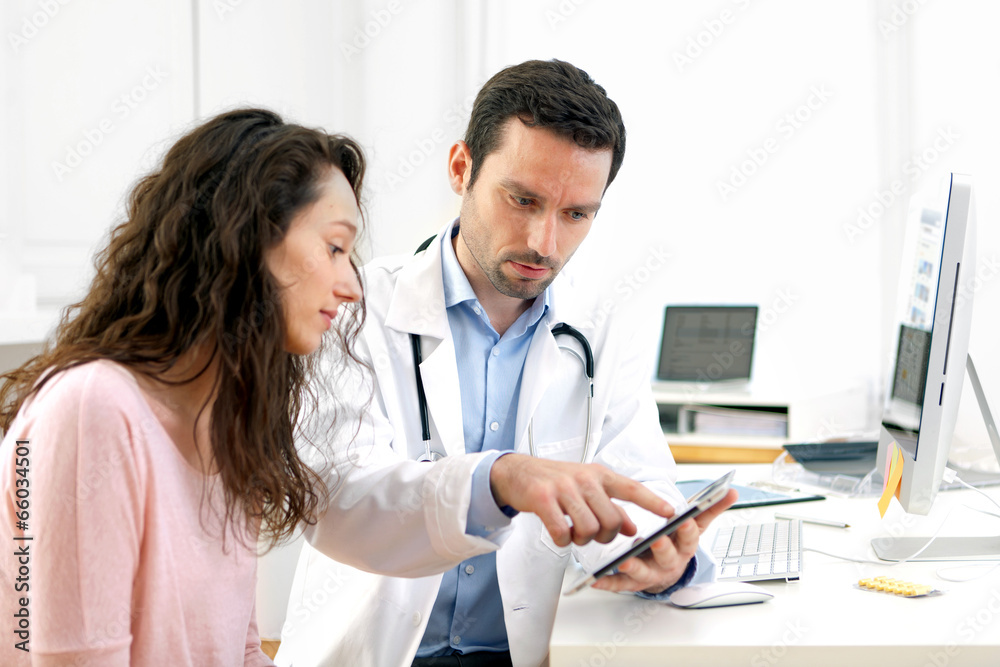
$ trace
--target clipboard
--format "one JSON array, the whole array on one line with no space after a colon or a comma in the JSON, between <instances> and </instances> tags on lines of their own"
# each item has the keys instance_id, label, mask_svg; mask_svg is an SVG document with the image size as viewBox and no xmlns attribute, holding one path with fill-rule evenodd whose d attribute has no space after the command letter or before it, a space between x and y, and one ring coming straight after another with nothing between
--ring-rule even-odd
<instances>
[{"instance_id":1,"label":"clipboard","mask_svg":"<svg viewBox=\"0 0 1000 667\"><path fill-rule=\"evenodd\" d=\"M738 501L729 509L742 509L810 501L825 500L825 496L812 493L789 491L775 492L747 485L730 484L730 487L737 490L739 494ZM676 482L676 486L686 497L707 485L712 480L688 480Z\"/></svg>"}]
</instances>

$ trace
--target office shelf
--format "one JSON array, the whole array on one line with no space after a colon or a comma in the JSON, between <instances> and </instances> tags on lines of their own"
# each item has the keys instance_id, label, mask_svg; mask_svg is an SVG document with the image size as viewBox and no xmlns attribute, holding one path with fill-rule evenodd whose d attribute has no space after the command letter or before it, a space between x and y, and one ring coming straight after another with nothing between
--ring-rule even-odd
<instances>
[{"instance_id":1,"label":"office shelf","mask_svg":"<svg viewBox=\"0 0 1000 667\"><path fill-rule=\"evenodd\" d=\"M697 447L745 448L759 450L780 450L783 445L792 442L816 442L845 436L849 437L865 430L868 411L866 389L860 386L809 390L794 387L775 389L717 390L705 385L692 385L666 388L654 383L653 394L658 407L665 436L670 444ZM782 436L733 433L712 433L684 432L678 421L684 414L700 406L724 408L758 412L787 419L787 432Z\"/></svg>"}]
</instances>

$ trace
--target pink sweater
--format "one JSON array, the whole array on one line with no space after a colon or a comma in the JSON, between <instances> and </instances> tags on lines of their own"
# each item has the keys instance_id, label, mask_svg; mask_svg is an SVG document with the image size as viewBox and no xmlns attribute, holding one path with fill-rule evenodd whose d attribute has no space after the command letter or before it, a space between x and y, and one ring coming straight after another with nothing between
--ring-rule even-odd
<instances>
[{"instance_id":1,"label":"pink sweater","mask_svg":"<svg viewBox=\"0 0 1000 667\"><path fill-rule=\"evenodd\" d=\"M217 476L205 478L184 459L153 414L130 371L112 362L100 361L73 368L52 379L19 414L0 447L0 665L188 666L273 665L260 649L254 610L256 556L229 533L223 546L220 525L221 492ZM26 511L15 503L27 499L26 530L17 526ZM30 654L15 647L27 637Z\"/></svg>"}]
</instances>

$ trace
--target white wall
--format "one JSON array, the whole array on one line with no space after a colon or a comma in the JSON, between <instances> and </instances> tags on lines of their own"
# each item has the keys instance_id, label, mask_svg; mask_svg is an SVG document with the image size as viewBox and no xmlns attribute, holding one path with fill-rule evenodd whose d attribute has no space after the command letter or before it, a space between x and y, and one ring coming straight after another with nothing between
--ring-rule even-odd
<instances>
[{"instance_id":1,"label":"white wall","mask_svg":"<svg viewBox=\"0 0 1000 667\"><path fill-rule=\"evenodd\" d=\"M481 83L500 67L528 58L563 57L585 68L620 102L630 134L625 164L575 265L588 266L586 288L606 293L655 338L663 303L752 302L763 306L757 379L796 391L858 379L869 393L874 421L891 343L886 329L895 291L904 205L901 197L864 230L858 224L858 209L869 207L904 170L906 162L932 144L938 130L952 127L960 139L906 187L910 191L951 169L971 171L979 181L981 259L993 258L998 241L989 223L997 209L994 165L997 47L988 30L997 6L982 0L935 3L852 0L836 3L728 0L712 4L595 0L530 1L354 0L145 2L13 0L0 9L7 45L2 51L0 277L8 326L13 312L60 307L79 296L90 276L90 257L116 218L128 187L194 120L239 104L266 105L302 123L350 133L360 140L369 155L367 255L408 251L458 211L444 176L448 146L463 133L470 103ZM976 339L991 328L997 287L988 280L977 295ZM998 354L973 340L987 379ZM38 297L14 299L34 282Z\"/></svg>"},{"instance_id":2,"label":"white wall","mask_svg":"<svg viewBox=\"0 0 1000 667\"><path fill-rule=\"evenodd\" d=\"M2 5L4 43L2 66L8 81L3 102L6 118L2 131L6 197L0 232L6 234L19 272L31 274L37 282L37 305L58 307L77 297L89 278L90 257L120 212L119 203L142 169L148 169L174 127L191 119L191 62L189 5L162 0L140 3L112 0L95 3L17 0Z\"/></svg>"},{"instance_id":3,"label":"white wall","mask_svg":"<svg viewBox=\"0 0 1000 667\"><path fill-rule=\"evenodd\" d=\"M968 288L974 295L973 326L970 351L994 411L1000 410L1000 351L995 342L1000 319L1000 229L997 224L1000 211L1000 165L996 160L1000 144L1000 90L1000 47L991 28L1000 20L1000 5L970 0L954 0L947 3L930 3L914 16L912 49L913 83L911 102L913 142L908 158L927 165L925 180L937 179L951 171L973 174L978 220L978 277ZM952 450L957 449L964 460L984 466L997 466L986 443L987 434L967 380ZM934 140L950 131L954 144L936 155ZM946 145L942 138L937 147Z\"/></svg>"}]
</instances>

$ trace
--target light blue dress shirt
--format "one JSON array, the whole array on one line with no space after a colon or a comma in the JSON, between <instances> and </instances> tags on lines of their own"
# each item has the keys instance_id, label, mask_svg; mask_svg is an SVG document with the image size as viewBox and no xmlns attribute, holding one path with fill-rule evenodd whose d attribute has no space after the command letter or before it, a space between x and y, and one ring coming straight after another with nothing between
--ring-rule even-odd
<instances>
[{"instance_id":1,"label":"light blue dress shirt","mask_svg":"<svg viewBox=\"0 0 1000 667\"><path fill-rule=\"evenodd\" d=\"M473 477L472 500L468 516L467 533L485 537L511 520L497 507L489 486L489 473L492 462L506 450L514 450L516 417L523 367L535 328L550 305L547 290L500 336L492 326L457 259L451 240L459 229L456 221L451 234L444 234L441 248L445 303L456 351L466 452L470 453L498 449L496 456L488 458L479 465ZM508 649L501 597L497 578L495 552L468 559L445 574L424 635L417 653L418 657Z\"/></svg>"}]
</instances>

